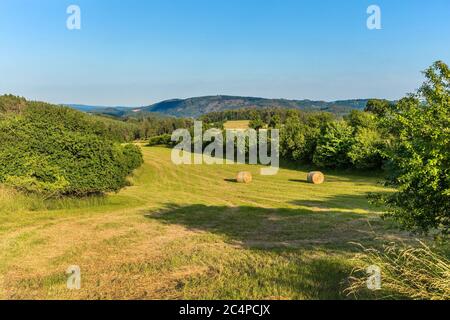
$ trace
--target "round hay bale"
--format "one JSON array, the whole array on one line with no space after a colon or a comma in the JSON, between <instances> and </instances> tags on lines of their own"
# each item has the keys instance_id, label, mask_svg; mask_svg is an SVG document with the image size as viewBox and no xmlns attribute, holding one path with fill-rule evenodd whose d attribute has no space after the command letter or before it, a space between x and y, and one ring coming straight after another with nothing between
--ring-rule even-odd
<instances>
[{"instance_id":1,"label":"round hay bale","mask_svg":"<svg viewBox=\"0 0 450 320\"><path fill-rule=\"evenodd\" d=\"M239 183L251 183L252 181L252 174L249 172L239 172L237 175L236 181Z\"/></svg>"},{"instance_id":2,"label":"round hay bale","mask_svg":"<svg viewBox=\"0 0 450 320\"><path fill-rule=\"evenodd\" d=\"M323 173L318 171L314 171L309 173L307 179L308 182L314 184L321 184L325 181L325 177Z\"/></svg>"}]
</instances>

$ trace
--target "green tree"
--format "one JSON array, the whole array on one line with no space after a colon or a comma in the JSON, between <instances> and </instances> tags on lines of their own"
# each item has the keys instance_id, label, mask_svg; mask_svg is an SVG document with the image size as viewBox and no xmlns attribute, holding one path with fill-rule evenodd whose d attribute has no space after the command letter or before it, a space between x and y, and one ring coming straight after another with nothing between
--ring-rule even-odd
<instances>
[{"instance_id":1,"label":"green tree","mask_svg":"<svg viewBox=\"0 0 450 320\"><path fill-rule=\"evenodd\" d=\"M388 183L396 188L396 192L377 196L378 200L388 207L388 216L396 218L406 229L425 232L435 229L448 236L450 217L450 74L449 67L439 60L425 71L426 81L418 92L401 100L392 111L388 112L384 119L384 124L397 136L387 154L391 160Z\"/></svg>"},{"instance_id":2,"label":"green tree","mask_svg":"<svg viewBox=\"0 0 450 320\"><path fill-rule=\"evenodd\" d=\"M279 115L277 114L273 115L270 119L269 124L269 128L278 128L281 124L281 119Z\"/></svg>"},{"instance_id":3,"label":"green tree","mask_svg":"<svg viewBox=\"0 0 450 320\"><path fill-rule=\"evenodd\" d=\"M351 146L348 155L355 168L362 169L370 169L381 168L384 159L385 141L381 134L378 130L369 128L359 128L356 132Z\"/></svg>"},{"instance_id":4,"label":"green tree","mask_svg":"<svg viewBox=\"0 0 450 320\"><path fill-rule=\"evenodd\" d=\"M355 131L359 129L360 128L369 128L373 129L377 127L377 121L375 116L371 113L364 112L357 110L352 110L348 116L344 117L347 123L355 129Z\"/></svg>"},{"instance_id":5,"label":"green tree","mask_svg":"<svg viewBox=\"0 0 450 320\"><path fill-rule=\"evenodd\" d=\"M380 117L383 117L393 106L393 104L387 100L379 99L370 99L367 103L364 111L369 112L376 115Z\"/></svg>"},{"instance_id":6,"label":"green tree","mask_svg":"<svg viewBox=\"0 0 450 320\"><path fill-rule=\"evenodd\" d=\"M304 131L305 131L305 126L301 122L298 115L290 115L286 120L286 122L282 129L280 133L280 153L282 157L295 161L299 160L303 160L306 152L307 152L305 148L306 142Z\"/></svg>"},{"instance_id":7,"label":"green tree","mask_svg":"<svg viewBox=\"0 0 450 320\"><path fill-rule=\"evenodd\" d=\"M317 146L313 158L313 163L320 167L344 168L350 165L351 161L348 155L353 142L353 128L344 121L335 121L326 125L326 126L322 131L322 133L317 142Z\"/></svg>"},{"instance_id":8,"label":"green tree","mask_svg":"<svg viewBox=\"0 0 450 320\"><path fill-rule=\"evenodd\" d=\"M265 124L264 123L258 115L255 119L250 121L249 126L251 128L257 130L264 128Z\"/></svg>"}]
</instances>

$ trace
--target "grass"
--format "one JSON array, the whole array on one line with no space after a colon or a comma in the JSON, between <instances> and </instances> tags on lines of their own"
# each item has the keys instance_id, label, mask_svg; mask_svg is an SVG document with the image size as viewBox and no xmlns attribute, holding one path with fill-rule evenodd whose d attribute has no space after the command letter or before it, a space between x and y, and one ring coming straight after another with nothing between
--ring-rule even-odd
<instances>
[{"instance_id":1,"label":"grass","mask_svg":"<svg viewBox=\"0 0 450 320\"><path fill-rule=\"evenodd\" d=\"M355 259L360 266L353 271L354 276L349 279L351 284L347 290L351 294L357 297L362 294L380 298L395 298L404 297L423 300L441 300L450 299L450 262L443 253L432 249L424 243L420 242L418 247L405 246L393 243L386 245L382 250L370 249L364 249L363 253L357 255ZM367 292L365 269L369 265L378 266L382 271L382 286L379 291L371 292Z\"/></svg>"},{"instance_id":2,"label":"grass","mask_svg":"<svg viewBox=\"0 0 450 320\"><path fill-rule=\"evenodd\" d=\"M234 121L228 121L225 123L224 124L224 129L229 130L244 130L249 128L250 121L246 120L238 120Z\"/></svg>"},{"instance_id":3,"label":"grass","mask_svg":"<svg viewBox=\"0 0 450 320\"><path fill-rule=\"evenodd\" d=\"M385 241L410 241L408 235L397 231L388 223L381 220L376 208L370 207L366 199L367 192L384 191L377 183L380 177L336 172L327 173L327 183L317 186L305 183L307 171L283 169L275 176L259 176L259 166L237 165L207 165L175 166L170 162L170 149L155 147L143 147L145 163L132 178L133 185L116 194L100 197L46 201L37 197L21 195L6 189L0 189L0 298L7 299L285 299L347 299L343 291L347 285L346 280L355 266L351 259L359 248L349 242L357 242L367 247L381 247ZM80 265L82 274L82 290L71 291L66 288L66 268L71 265ZM255 180L249 186L231 182L237 171L251 171Z\"/></svg>"}]
</instances>

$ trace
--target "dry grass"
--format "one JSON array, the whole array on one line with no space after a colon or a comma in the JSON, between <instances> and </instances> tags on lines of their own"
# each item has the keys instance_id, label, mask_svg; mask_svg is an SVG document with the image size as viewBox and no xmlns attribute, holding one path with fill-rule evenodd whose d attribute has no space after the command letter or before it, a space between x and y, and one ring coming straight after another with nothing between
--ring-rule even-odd
<instances>
[{"instance_id":1,"label":"dry grass","mask_svg":"<svg viewBox=\"0 0 450 320\"><path fill-rule=\"evenodd\" d=\"M245 130L249 128L250 121L244 120L238 120L236 121L227 121L224 125L224 129L229 130Z\"/></svg>"},{"instance_id":2,"label":"dry grass","mask_svg":"<svg viewBox=\"0 0 450 320\"><path fill-rule=\"evenodd\" d=\"M419 242L420 246L416 247L405 245L391 244L384 246L383 250L371 249L364 249L363 253L358 255L355 259L361 267L355 269L351 278L351 284L347 290L349 295L360 296L367 296L367 292L365 268L371 265L378 266L381 270L382 287L379 293L373 293L375 297L382 298L405 298L425 300L446 300L450 299L450 262L446 257L435 252L428 246L422 242Z\"/></svg>"}]
</instances>

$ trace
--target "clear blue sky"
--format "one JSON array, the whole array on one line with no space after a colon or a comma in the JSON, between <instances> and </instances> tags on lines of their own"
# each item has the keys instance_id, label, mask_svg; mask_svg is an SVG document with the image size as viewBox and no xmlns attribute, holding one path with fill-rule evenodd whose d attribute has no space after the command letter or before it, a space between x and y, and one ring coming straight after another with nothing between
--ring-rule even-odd
<instances>
[{"instance_id":1,"label":"clear blue sky","mask_svg":"<svg viewBox=\"0 0 450 320\"><path fill-rule=\"evenodd\" d=\"M305 98L327 100L373 97L396 99L416 89L422 81L421 71L439 58L450 64L450 1L442 0L229 0L0 0L0 93L12 93L35 99L58 103L78 103L100 105L146 105L163 99L222 94L298 99ZM380 5L382 12L382 30L367 30L366 25L366 9L371 4ZM69 31L66 27L66 9L72 3L81 7L81 31Z\"/></svg>"}]
</instances>

